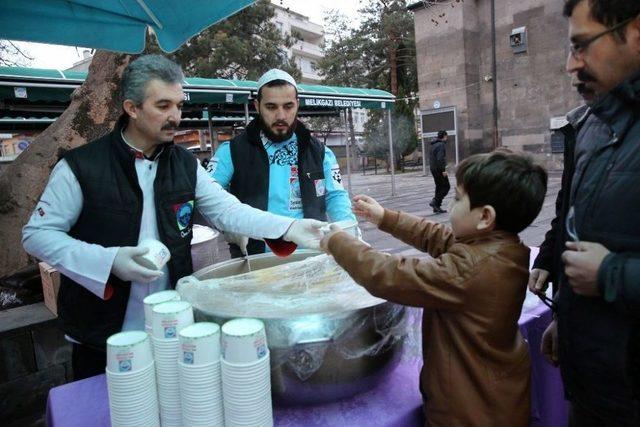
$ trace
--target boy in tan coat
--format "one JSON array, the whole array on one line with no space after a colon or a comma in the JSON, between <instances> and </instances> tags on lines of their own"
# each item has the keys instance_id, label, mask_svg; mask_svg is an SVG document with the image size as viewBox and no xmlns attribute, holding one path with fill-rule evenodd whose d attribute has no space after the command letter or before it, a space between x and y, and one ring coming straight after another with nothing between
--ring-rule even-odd
<instances>
[{"instance_id":1,"label":"boy in tan coat","mask_svg":"<svg viewBox=\"0 0 640 427\"><path fill-rule=\"evenodd\" d=\"M450 216L451 228L405 213L385 209L369 196L354 197L354 212L404 242L429 253L435 259L429 260L391 255L379 252L336 228L322 240L321 245L355 280L373 295L408 306L423 307L423 367L420 381L428 426L467 427L516 427L529 425L530 412L530 361L527 347L519 331L518 321L527 288L529 251L516 234L529 225L539 213L546 193L547 175L544 169L523 156L502 152L471 156L461 163L456 174L457 188Z\"/></svg>"}]
</instances>

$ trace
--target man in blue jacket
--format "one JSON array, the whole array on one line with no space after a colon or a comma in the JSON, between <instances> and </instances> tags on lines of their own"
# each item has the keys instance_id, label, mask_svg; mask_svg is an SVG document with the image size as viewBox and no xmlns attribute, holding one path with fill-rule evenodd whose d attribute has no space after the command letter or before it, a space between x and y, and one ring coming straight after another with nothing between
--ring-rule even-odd
<instances>
[{"instance_id":1,"label":"man in blue jacket","mask_svg":"<svg viewBox=\"0 0 640 427\"><path fill-rule=\"evenodd\" d=\"M317 140L297 117L299 103L296 83L292 76L281 70L273 69L266 72L258 81L258 94L254 104L259 116L247 125L247 129L230 142L221 145L208 165L208 171L217 182L242 202L259 209L296 219L308 218L324 221L328 218L332 221L355 220L348 194L344 187L338 164L332 151ZM232 258L246 254L265 253L266 243L235 234L227 233Z\"/></svg>"},{"instance_id":2,"label":"man in blue jacket","mask_svg":"<svg viewBox=\"0 0 640 427\"><path fill-rule=\"evenodd\" d=\"M559 284L556 318L543 335L542 351L552 363L560 366L567 397L571 403L570 426L640 426L640 228L638 224L640 213L640 75L640 2L624 0L565 0L564 14L569 18L570 46L566 67L574 85L589 106L570 120L573 129L568 135L575 140L573 159L565 159L571 179L564 179L556 214L530 277L529 287L534 291L544 290L549 279ZM559 238L565 244L564 251L553 241ZM559 258L561 268L553 268Z\"/></svg>"}]
</instances>

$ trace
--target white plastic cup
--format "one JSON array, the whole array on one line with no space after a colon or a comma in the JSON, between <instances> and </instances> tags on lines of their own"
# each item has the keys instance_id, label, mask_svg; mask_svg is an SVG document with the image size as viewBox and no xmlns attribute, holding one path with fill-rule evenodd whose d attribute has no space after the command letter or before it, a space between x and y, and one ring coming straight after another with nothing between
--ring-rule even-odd
<instances>
[{"instance_id":1,"label":"white plastic cup","mask_svg":"<svg viewBox=\"0 0 640 427\"><path fill-rule=\"evenodd\" d=\"M265 357L269 354L264 324L260 320L248 318L241 318L226 322L222 327L221 345L222 349L222 357L227 361L231 363L242 364L249 364L254 363Z\"/></svg>"},{"instance_id":2,"label":"white plastic cup","mask_svg":"<svg viewBox=\"0 0 640 427\"><path fill-rule=\"evenodd\" d=\"M150 249L146 254L133 258L137 263L151 270L159 270L163 268L166 263L170 260L171 256L169 249L160 241L153 239L145 239L137 245Z\"/></svg>"},{"instance_id":3,"label":"white plastic cup","mask_svg":"<svg viewBox=\"0 0 640 427\"><path fill-rule=\"evenodd\" d=\"M144 298L143 302L144 306L145 316L145 326L151 329L153 315L152 311L154 306L164 302L177 301L181 300L180 294L174 290L165 290L151 294Z\"/></svg>"},{"instance_id":4,"label":"white plastic cup","mask_svg":"<svg viewBox=\"0 0 640 427\"><path fill-rule=\"evenodd\" d=\"M184 328L179 332L180 346L180 361L188 365L204 365L219 361L220 357L220 327L216 323L206 322L199 322Z\"/></svg>"},{"instance_id":5,"label":"white plastic cup","mask_svg":"<svg viewBox=\"0 0 640 427\"><path fill-rule=\"evenodd\" d=\"M179 332L184 328L194 323L193 311L190 303L185 301L172 301L159 304L153 307L153 315L152 324L153 336L157 339L162 339L177 340Z\"/></svg>"},{"instance_id":6,"label":"white plastic cup","mask_svg":"<svg viewBox=\"0 0 640 427\"><path fill-rule=\"evenodd\" d=\"M136 372L148 367L153 361L151 345L148 334L143 331L128 331L118 333L111 336L107 340L107 370L114 373Z\"/></svg>"},{"instance_id":7,"label":"white plastic cup","mask_svg":"<svg viewBox=\"0 0 640 427\"><path fill-rule=\"evenodd\" d=\"M357 220L349 219L331 223L321 229L324 232L329 234L331 225L336 225L343 230L357 238L359 238L358 228L358 224Z\"/></svg>"}]
</instances>

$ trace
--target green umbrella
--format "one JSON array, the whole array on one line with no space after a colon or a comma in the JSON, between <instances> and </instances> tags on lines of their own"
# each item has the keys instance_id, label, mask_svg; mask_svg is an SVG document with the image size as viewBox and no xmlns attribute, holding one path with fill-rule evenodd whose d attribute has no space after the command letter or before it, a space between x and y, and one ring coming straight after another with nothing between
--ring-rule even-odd
<instances>
[{"instance_id":1,"label":"green umbrella","mask_svg":"<svg viewBox=\"0 0 640 427\"><path fill-rule=\"evenodd\" d=\"M256 0L22 0L0 0L0 38L5 39L88 47L128 53L140 53L144 49L148 28L156 34L160 47L167 52L172 52L193 36L210 26L252 4Z\"/></svg>"}]
</instances>

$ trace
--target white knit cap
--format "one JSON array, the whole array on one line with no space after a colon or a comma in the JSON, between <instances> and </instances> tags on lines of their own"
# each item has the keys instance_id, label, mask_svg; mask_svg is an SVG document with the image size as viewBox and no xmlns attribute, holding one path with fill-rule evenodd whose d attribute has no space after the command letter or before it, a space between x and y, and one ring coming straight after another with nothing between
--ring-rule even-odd
<instances>
[{"instance_id":1,"label":"white knit cap","mask_svg":"<svg viewBox=\"0 0 640 427\"><path fill-rule=\"evenodd\" d=\"M284 71L279 69L271 69L263 74L260 78L257 83L258 87L257 89L258 91L266 84L276 80L281 80L285 81L293 86L297 89L297 85L294 79L291 75Z\"/></svg>"}]
</instances>

